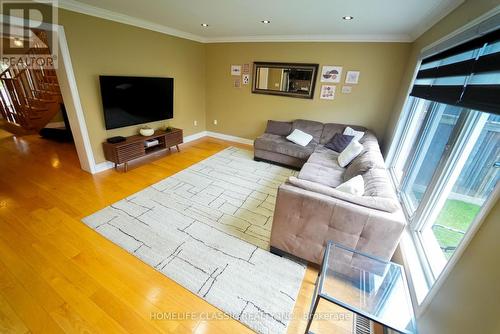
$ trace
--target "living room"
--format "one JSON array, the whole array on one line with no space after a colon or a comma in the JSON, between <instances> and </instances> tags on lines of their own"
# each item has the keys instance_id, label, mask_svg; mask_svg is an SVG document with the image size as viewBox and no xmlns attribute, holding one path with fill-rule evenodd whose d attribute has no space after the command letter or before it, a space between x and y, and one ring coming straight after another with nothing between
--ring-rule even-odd
<instances>
[{"instance_id":1,"label":"living room","mask_svg":"<svg viewBox=\"0 0 500 334\"><path fill-rule=\"evenodd\" d=\"M2 332L64 332L327 333L499 333L499 242L498 170L500 105L498 98L500 3L492 0L392 1L359 2L320 1L307 7L296 1L260 2L147 1L140 3L120 1L62 0L44 5L54 14L39 27L54 35L46 41L58 61L55 69L74 144L63 144L41 138L37 133L0 134L0 328ZM26 26L15 11L7 13L2 1L3 25ZM16 112L16 100L3 94L2 116ZM12 71L14 77L2 77L6 93L20 72ZM15 65L3 56L4 69ZM119 93L137 84L141 89ZM26 73L41 71L27 65Z\"/></svg>"}]
</instances>

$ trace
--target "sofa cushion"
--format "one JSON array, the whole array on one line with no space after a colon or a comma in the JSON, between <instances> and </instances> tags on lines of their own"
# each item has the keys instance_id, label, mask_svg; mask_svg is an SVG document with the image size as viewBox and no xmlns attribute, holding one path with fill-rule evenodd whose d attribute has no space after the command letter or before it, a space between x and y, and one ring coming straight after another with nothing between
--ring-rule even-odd
<instances>
[{"instance_id":1,"label":"sofa cushion","mask_svg":"<svg viewBox=\"0 0 500 334\"><path fill-rule=\"evenodd\" d=\"M323 123L314 121L306 120L302 120L300 119L293 121L292 128L292 130L298 129L313 136L313 143L314 141L317 145L320 141L321 135L323 131Z\"/></svg>"},{"instance_id":2,"label":"sofa cushion","mask_svg":"<svg viewBox=\"0 0 500 334\"><path fill-rule=\"evenodd\" d=\"M367 134L369 135L365 135L365 139L362 144L363 145L363 149L359 156L352 160L352 162L347 166L346 171L344 175L344 182L358 175L362 175L372 168L385 168L384 160L379 147L378 143L376 139L372 134Z\"/></svg>"},{"instance_id":3,"label":"sofa cushion","mask_svg":"<svg viewBox=\"0 0 500 334\"><path fill-rule=\"evenodd\" d=\"M360 196L352 195L318 183L294 177L289 177L288 183L299 188L345 201L355 204L360 205L360 213L364 211L362 207L366 207L391 213L397 212L401 209L397 201L395 201L389 198L366 196Z\"/></svg>"},{"instance_id":4,"label":"sofa cushion","mask_svg":"<svg viewBox=\"0 0 500 334\"><path fill-rule=\"evenodd\" d=\"M389 176L386 169L382 168L372 168L362 175L365 185L365 196L370 196L388 198L398 201L397 200L392 184L390 182Z\"/></svg>"},{"instance_id":5,"label":"sofa cushion","mask_svg":"<svg viewBox=\"0 0 500 334\"><path fill-rule=\"evenodd\" d=\"M339 153L326 148L321 145L317 145L315 149L311 156L309 157L308 162L330 168L341 170L343 172L346 170L338 165L338 157Z\"/></svg>"},{"instance_id":6,"label":"sofa cushion","mask_svg":"<svg viewBox=\"0 0 500 334\"><path fill-rule=\"evenodd\" d=\"M336 133L330 141L324 145L324 147L340 153L341 152L347 147L352 140L353 140L354 136L341 134Z\"/></svg>"},{"instance_id":7,"label":"sofa cushion","mask_svg":"<svg viewBox=\"0 0 500 334\"><path fill-rule=\"evenodd\" d=\"M343 182L343 178L342 178L344 171L340 169L326 167L321 165L316 164L307 162L302 168L298 176L299 179L307 180L331 187L336 187Z\"/></svg>"},{"instance_id":8,"label":"sofa cushion","mask_svg":"<svg viewBox=\"0 0 500 334\"><path fill-rule=\"evenodd\" d=\"M280 153L286 155L298 158L303 160L307 160L313 152L316 145L312 143L304 147L288 141L285 137L272 134L265 133L254 141L254 147L257 149Z\"/></svg>"},{"instance_id":9,"label":"sofa cushion","mask_svg":"<svg viewBox=\"0 0 500 334\"><path fill-rule=\"evenodd\" d=\"M267 124L266 131L264 132L271 134L279 135L282 136L287 136L291 133L292 129L292 122L288 122L269 120Z\"/></svg>"},{"instance_id":10,"label":"sofa cushion","mask_svg":"<svg viewBox=\"0 0 500 334\"><path fill-rule=\"evenodd\" d=\"M324 124L323 130L321 135L320 144L325 144L331 140L336 133L343 134L344 131L346 127L346 125L342 124L331 123L328 123ZM354 130L361 131L366 131L366 128L360 126L356 126L350 125L348 126L354 129Z\"/></svg>"}]
</instances>

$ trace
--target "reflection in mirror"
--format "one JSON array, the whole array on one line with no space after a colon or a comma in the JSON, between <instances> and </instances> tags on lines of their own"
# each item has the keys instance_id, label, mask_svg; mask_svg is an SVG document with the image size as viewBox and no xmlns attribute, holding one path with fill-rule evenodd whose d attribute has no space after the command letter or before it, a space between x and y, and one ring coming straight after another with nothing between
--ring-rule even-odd
<instances>
[{"instance_id":1,"label":"reflection in mirror","mask_svg":"<svg viewBox=\"0 0 500 334\"><path fill-rule=\"evenodd\" d=\"M318 64L265 63L257 61L254 65L254 74L253 93L280 95L311 99L313 97L317 72Z\"/></svg>"}]
</instances>

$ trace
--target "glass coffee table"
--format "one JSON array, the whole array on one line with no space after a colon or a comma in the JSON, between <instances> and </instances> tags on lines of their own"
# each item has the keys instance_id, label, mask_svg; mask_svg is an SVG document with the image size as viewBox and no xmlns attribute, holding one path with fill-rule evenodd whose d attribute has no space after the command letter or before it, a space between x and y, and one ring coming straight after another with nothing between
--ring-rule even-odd
<instances>
[{"instance_id":1,"label":"glass coffee table","mask_svg":"<svg viewBox=\"0 0 500 334\"><path fill-rule=\"evenodd\" d=\"M413 334L417 333L413 309L403 268L397 264L379 259L332 242L329 242L326 248L321 270L317 280L307 326L306 333L312 333L310 329L316 313L320 299L335 304L356 314L359 318L368 319L376 323L384 329L390 329L398 333Z\"/></svg>"}]
</instances>

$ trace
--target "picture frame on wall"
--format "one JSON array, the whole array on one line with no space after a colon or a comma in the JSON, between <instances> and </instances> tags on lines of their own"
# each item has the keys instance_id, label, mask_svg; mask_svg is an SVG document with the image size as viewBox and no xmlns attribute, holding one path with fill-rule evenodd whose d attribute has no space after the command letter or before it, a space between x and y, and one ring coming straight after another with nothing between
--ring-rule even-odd
<instances>
[{"instance_id":1,"label":"picture frame on wall","mask_svg":"<svg viewBox=\"0 0 500 334\"><path fill-rule=\"evenodd\" d=\"M345 83L348 84L358 84L359 80L360 72L358 71L348 71L346 75Z\"/></svg>"},{"instance_id":2,"label":"picture frame on wall","mask_svg":"<svg viewBox=\"0 0 500 334\"><path fill-rule=\"evenodd\" d=\"M322 85L320 95L320 99L330 100L334 100L335 97L336 87L335 85Z\"/></svg>"},{"instance_id":3,"label":"picture frame on wall","mask_svg":"<svg viewBox=\"0 0 500 334\"><path fill-rule=\"evenodd\" d=\"M241 75L241 65L231 65L231 75L233 76L237 76Z\"/></svg>"},{"instance_id":4,"label":"picture frame on wall","mask_svg":"<svg viewBox=\"0 0 500 334\"><path fill-rule=\"evenodd\" d=\"M322 66L321 77L321 82L330 83L340 83L340 81L342 73L342 67L340 66L330 66L324 65L326 66Z\"/></svg>"}]
</instances>

